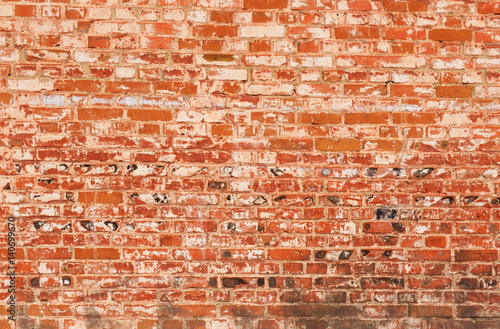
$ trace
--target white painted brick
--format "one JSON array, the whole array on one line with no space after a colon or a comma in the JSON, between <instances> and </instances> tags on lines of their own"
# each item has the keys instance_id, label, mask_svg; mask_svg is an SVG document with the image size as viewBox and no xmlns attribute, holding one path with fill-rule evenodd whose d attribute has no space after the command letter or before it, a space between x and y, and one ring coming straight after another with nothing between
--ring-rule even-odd
<instances>
[{"instance_id":1,"label":"white painted brick","mask_svg":"<svg viewBox=\"0 0 500 329\"><path fill-rule=\"evenodd\" d=\"M36 91L49 90L53 90L54 86L53 80L43 80L36 78L34 79L7 80L7 85L8 89L16 91Z\"/></svg>"},{"instance_id":2,"label":"white painted brick","mask_svg":"<svg viewBox=\"0 0 500 329\"><path fill-rule=\"evenodd\" d=\"M256 25L252 26L245 26L241 27L241 36L245 38L262 38L281 37L285 37L285 27L282 25Z\"/></svg>"},{"instance_id":3,"label":"white painted brick","mask_svg":"<svg viewBox=\"0 0 500 329\"><path fill-rule=\"evenodd\" d=\"M208 13L207 11L199 10L192 10L194 11L189 11L187 15L187 21L191 22L200 23L208 22L209 16L208 18Z\"/></svg>"},{"instance_id":4,"label":"white painted brick","mask_svg":"<svg viewBox=\"0 0 500 329\"><path fill-rule=\"evenodd\" d=\"M19 61L20 57L20 51L17 49L0 49L0 62L8 62Z\"/></svg>"},{"instance_id":5,"label":"white painted brick","mask_svg":"<svg viewBox=\"0 0 500 329\"><path fill-rule=\"evenodd\" d=\"M286 64L287 60L286 56L280 56L264 55L262 56L246 56L244 60L245 60L246 64L250 66L282 66Z\"/></svg>"},{"instance_id":6,"label":"white painted brick","mask_svg":"<svg viewBox=\"0 0 500 329\"><path fill-rule=\"evenodd\" d=\"M117 33L130 33L137 34L141 32L141 25L138 23L134 23L100 22L93 22L91 29L92 33L102 34Z\"/></svg>"},{"instance_id":7,"label":"white painted brick","mask_svg":"<svg viewBox=\"0 0 500 329\"><path fill-rule=\"evenodd\" d=\"M275 85L267 84L252 84L247 86L246 91L247 94L256 95L293 95L294 86L291 84L273 84Z\"/></svg>"},{"instance_id":8,"label":"white painted brick","mask_svg":"<svg viewBox=\"0 0 500 329\"><path fill-rule=\"evenodd\" d=\"M12 5L0 5L0 17L14 16L14 6Z\"/></svg>"},{"instance_id":9,"label":"white painted brick","mask_svg":"<svg viewBox=\"0 0 500 329\"><path fill-rule=\"evenodd\" d=\"M248 71L245 69L232 69L218 68L214 68L216 69L211 69L210 72L209 76L211 79L218 80L236 80L240 81L249 79L248 78Z\"/></svg>"},{"instance_id":10,"label":"white painted brick","mask_svg":"<svg viewBox=\"0 0 500 329\"><path fill-rule=\"evenodd\" d=\"M467 113L445 113L442 118L441 123L441 124L446 125L466 125L472 123L472 121Z\"/></svg>"},{"instance_id":11,"label":"white painted brick","mask_svg":"<svg viewBox=\"0 0 500 329\"><path fill-rule=\"evenodd\" d=\"M290 65L293 67L301 66L302 67L316 67L320 68L325 67L332 67L333 65L333 58L328 56L320 57L314 57L310 56L312 57L293 57L292 56Z\"/></svg>"},{"instance_id":12,"label":"white painted brick","mask_svg":"<svg viewBox=\"0 0 500 329\"><path fill-rule=\"evenodd\" d=\"M185 12L181 10L168 10L163 13L163 19L169 21L177 21L181 22L183 21L185 16ZM192 16L190 17L199 17L199 19L203 19L203 14L202 16L203 11L189 11L187 15L191 14ZM205 22L207 20L206 13L205 14ZM190 22L194 22L196 21L192 21ZM189 18L188 21L190 21Z\"/></svg>"},{"instance_id":13,"label":"white painted brick","mask_svg":"<svg viewBox=\"0 0 500 329\"><path fill-rule=\"evenodd\" d=\"M89 18L92 19L111 19L112 11L110 7L96 7L94 6L89 8Z\"/></svg>"},{"instance_id":14,"label":"white painted brick","mask_svg":"<svg viewBox=\"0 0 500 329\"><path fill-rule=\"evenodd\" d=\"M131 78L135 77L135 68L133 67L117 67L115 71L115 76L118 78Z\"/></svg>"}]
</instances>

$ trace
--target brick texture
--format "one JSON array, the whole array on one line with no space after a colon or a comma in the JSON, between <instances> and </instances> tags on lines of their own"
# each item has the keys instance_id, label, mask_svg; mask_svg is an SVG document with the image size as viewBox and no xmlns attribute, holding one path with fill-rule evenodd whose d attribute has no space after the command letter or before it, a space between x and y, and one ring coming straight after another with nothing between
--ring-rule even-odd
<instances>
[{"instance_id":1,"label":"brick texture","mask_svg":"<svg viewBox=\"0 0 500 329\"><path fill-rule=\"evenodd\" d=\"M7 303L7 217L17 219L17 323L8 320L4 307L0 313L0 327L26 329L239 329L500 328L500 259L500 2L485 0L103 0L15 1L0 2L0 136L1 300Z\"/></svg>"}]
</instances>

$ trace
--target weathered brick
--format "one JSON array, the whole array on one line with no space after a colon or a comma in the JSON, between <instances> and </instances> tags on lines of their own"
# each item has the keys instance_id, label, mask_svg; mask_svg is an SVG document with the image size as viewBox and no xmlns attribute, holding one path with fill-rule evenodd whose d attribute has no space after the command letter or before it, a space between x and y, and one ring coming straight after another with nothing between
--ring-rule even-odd
<instances>
[{"instance_id":1,"label":"weathered brick","mask_svg":"<svg viewBox=\"0 0 500 329\"><path fill-rule=\"evenodd\" d=\"M374 27L340 27L335 29L335 37L338 39L378 39L380 35L378 28Z\"/></svg>"},{"instance_id":2,"label":"weathered brick","mask_svg":"<svg viewBox=\"0 0 500 329\"><path fill-rule=\"evenodd\" d=\"M312 139L305 139L285 138L275 138L270 141L270 148L276 150L298 150L296 151L303 150L310 150L312 149L313 141Z\"/></svg>"},{"instance_id":3,"label":"weathered brick","mask_svg":"<svg viewBox=\"0 0 500 329\"><path fill-rule=\"evenodd\" d=\"M390 113L384 112L377 113L345 113L345 123L348 124L385 124L389 123L390 117Z\"/></svg>"},{"instance_id":4,"label":"weathered brick","mask_svg":"<svg viewBox=\"0 0 500 329\"><path fill-rule=\"evenodd\" d=\"M194 27L194 36L201 37L233 37L237 35L237 30L236 26L222 25L199 25Z\"/></svg>"},{"instance_id":5,"label":"weathered brick","mask_svg":"<svg viewBox=\"0 0 500 329\"><path fill-rule=\"evenodd\" d=\"M288 4L288 0L254 0L256 1L250 0L244 0L243 3L243 8L246 9L270 10L277 9L282 9L287 8Z\"/></svg>"},{"instance_id":6,"label":"weathered brick","mask_svg":"<svg viewBox=\"0 0 500 329\"><path fill-rule=\"evenodd\" d=\"M316 149L320 151L332 151L336 152L349 151L357 151L361 150L361 141L354 139L342 139L338 140L334 139L326 139L316 139L315 144Z\"/></svg>"},{"instance_id":7,"label":"weathered brick","mask_svg":"<svg viewBox=\"0 0 500 329\"><path fill-rule=\"evenodd\" d=\"M153 85L153 89L158 92L163 93L163 92L171 94L196 94L198 88L196 84L189 82L185 82L173 81L171 82L155 82Z\"/></svg>"},{"instance_id":8,"label":"weathered brick","mask_svg":"<svg viewBox=\"0 0 500 329\"><path fill-rule=\"evenodd\" d=\"M256 25L254 26L245 26L241 28L241 36L244 38L276 38L285 36L285 27L280 25L266 25L264 26Z\"/></svg>"},{"instance_id":9,"label":"weathered brick","mask_svg":"<svg viewBox=\"0 0 500 329\"><path fill-rule=\"evenodd\" d=\"M421 317L430 318L434 317L443 318L447 318L452 317L452 306L439 306L435 305L431 306L425 305L409 305L409 316L414 317Z\"/></svg>"},{"instance_id":10,"label":"weathered brick","mask_svg":"<svg viewBox=\"0 0 500 329\"><path fill-rule=\"evenodd\" d=\"M86 121L87 120L104 120L119 119L123 117L123 110L115 108L83 108L78 110L78 119Z\"/></svg>"},{"instance_id":11,"label":"weathered brick","mask_svg":"<svg viewBox=\"0 0 500 329\"><path fill-rule=\"evenodd\" d=\"M456 251L455 252L455 260L458 262L481 261L496 261L498 258L498 251L494 250L458 250Z\"/></svg>"},{"instance_id":12,"label":"weathered brick","mask_svg":"<svg viewBox=\"0 0 500 329\"><path fill-rule=\"evenodd\" d=\"M499 14L500 12L500 2L483 2L477 4L477 12L480 14Z\"/></svg>"},{"instance_id":13,"label":"weathered brick","mask_svg":"<svg viewBox=\"0 0 500 329\"><path fill-rule=\"evenodd\" d=\"M436 86L436 96L442 98L471 98L473 94L473 90L474 90L472 86L458 85L456 86Z\"/></svg>"},{"instance_id":14,"label":"weathered brick","mask_svg":"<svg viewBox=\"0 0 500 329\"><path fill-rule=\"evenodd\" d=\"M204 0L112 1L96 1L10 2L0 3L0 213L4 244L9 243L9 216L16 221L17 328L27 328L235 329L420 328L498 328L498 255L500 116L498 1L417 0ZM0 327L16 327L5 312L0 313Z\"/></svg>"},{"instance_id":15,"label":"weathered brick","mask_svg":"<svg viewBox=\"0 0 500 329\"><path fill-rule=\"evenodd\" d=\"M107 192L102 191L98 192L78 192L78 199L81 203L90 204L96 203L111 204L117 204L122 202L122 198L123 192Z\"/></svg>"}]
</instances>

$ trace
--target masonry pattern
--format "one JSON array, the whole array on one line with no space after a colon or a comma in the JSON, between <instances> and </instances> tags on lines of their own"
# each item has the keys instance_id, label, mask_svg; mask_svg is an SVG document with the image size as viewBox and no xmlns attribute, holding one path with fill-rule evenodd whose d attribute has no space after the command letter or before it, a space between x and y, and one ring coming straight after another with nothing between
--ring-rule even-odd
<instances>
[{"instance_id":1,"label":"masonry pattern","mask_svg":"<svg viewBox=\"0 0 500 329\"><path fill-rule=\"evenodd\" d=\"M0 327L26 329L253 329L480 329L500 328L499 258L500 224L500 1L476 0L104 0L4 1L0 3L0 225L7 232L7 218L15 217L17 227L17 324L0 311ZM0 296L7 302L8 277L2 276ZM6 251L7 234L1 235L0 244Z\"/></svg>"}]
</instances>

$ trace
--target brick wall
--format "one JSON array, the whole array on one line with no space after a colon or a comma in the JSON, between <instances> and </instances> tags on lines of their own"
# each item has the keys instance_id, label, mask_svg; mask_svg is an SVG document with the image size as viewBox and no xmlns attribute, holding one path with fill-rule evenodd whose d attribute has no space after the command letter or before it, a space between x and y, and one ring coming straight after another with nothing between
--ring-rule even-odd
<instances>
[{"instance_id":1,"label":"brick wall","mask_svg":"<svg viewBox=\"0 0 500 329\"><path fill-rule=\"evenodd\" d=\"M465 0L106 0L4 1L0 4L0 203L2 250L7 251L7 217L16 219L17 328L24 329L153 329L254 329L379 329L500 328L500 305L498 248L500 244L500 2ZM2 261L1 300L8 302L6 262ZM0 328L16 328L2 307Z\"/></svg>"}]
</instances>

